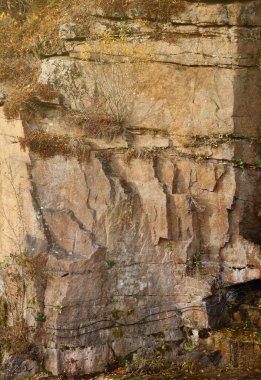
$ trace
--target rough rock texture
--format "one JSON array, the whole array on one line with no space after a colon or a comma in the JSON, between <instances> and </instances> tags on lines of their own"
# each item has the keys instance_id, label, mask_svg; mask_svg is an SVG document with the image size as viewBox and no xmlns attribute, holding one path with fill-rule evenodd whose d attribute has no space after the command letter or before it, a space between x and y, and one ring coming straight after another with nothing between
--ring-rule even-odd
<instances>
[{"instance_id":1,"label":"rough rock texture","mask_svg":"<svg viewBox=\"0 0 261 380\"><path fill-rule=\"evenodd\" d=\"M181 326L200 329L208 326L208 316L204 301L217 288L261 278L261 202L260 171L255 163L260 157L261 105L261 1L188 2L184 11L174 16L169 23L141 20L137 17L121 18L96 17L94 12L84 41L74 24L61 26L60 36L64 41L67 54L44 59L39 81L55 85L63 93L65 106L82 112L90 105L90 95L94 93L97 76L109 76L111 64L144 51L150 57L139 67L132 63L139 82L130 83L130 74L124 75L123 87L135 88L133 99L129 98L132 109L125 126L125 133L113 140L87 138L91 151L89 160L82 161L72 157L57 155L45 159L31 148L24 153L16 138L37 129L50 133L84 139L84 130L70 125L59 107L48 108L40 120L30 125L24 123L25 133L20 121L7 122L1 113L1 187L1 225L6 235L16 232L31 255L42 253L46 255L46 287L39 304L46 317L45 327L42 335L46 368L54 374L65 372L70 375L102 371L106 365L143 347L155 347L166 341L171 348L169 357L174 358L176 343L182 339ZM1 255L14 251L16 241L0 236ZM21 190L23 225L12 182ZM117 38L121 29L125 29L124 48ZM26 318L35 325L32 312L30 307ZM104 39L108 34L116 37L108 43ZM100 63L92 62L98 55ZM191 138L198 135L197 142ZM8 218L3 212L8 209Z\"/></svg>"}]
</instances>

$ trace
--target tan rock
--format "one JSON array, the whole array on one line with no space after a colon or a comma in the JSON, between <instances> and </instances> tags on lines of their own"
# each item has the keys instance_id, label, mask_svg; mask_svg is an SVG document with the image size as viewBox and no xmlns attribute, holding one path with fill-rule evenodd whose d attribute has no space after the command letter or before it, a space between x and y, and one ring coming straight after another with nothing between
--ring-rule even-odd
<instances>
[{"instance_id":1,"label":"tan rock","mask_svg":"<svg viewBox=\"0 0 261 380\"><path fill-rule=\"evenodd\" d=\"M260 117L261 97L260 88L261 10L260 1L207 2L187 2L183 11L172 16L169 23L161 22L160 36L155 35L159 23L139 19L130 11L124 25L131 33L122 46L147 54L142 63L130 63L128 52L119 51L119 43L103 44L112 51L98 51L105 32L118 33L123 24L119 14L106 16L103 9L94 10L86 47L74 25L62 27L60 32L69 56L43 59L39 81L54 84L64 96L64 107L69 110L94 113L93 100L102 81L110 96L110 102L103 96L103 111L115 119L119 110L124 113L121 123L122 135L112 140L89 138L85 130L69 123L65 112L57 105L47 111L42 119L23 126L19 120L7 122L0 109L1 181L0 187L1 259L16 249L18 235L22 248L46 256L45 285L38 289L37 297L46 318L44 332L41 336L46 368L55 375L65 374L72 377L103 370L117 358L126 356L142 347L158 347L164 340L171 348L171 356L182 338L180 325L195 330L208 327L208 316L205 301L215 286L220 288L261 278L260 247L260 172L254 162L260 158L260 148L256 136L260 135ZM22 151L17 139L36 129L52 134L67 135L71 138L84 139L91 151L89 159L80 162L75 157L56 155L44 159L31 150ZM25 317L36 325L35 318L36 309L32 308ZM140 16L147 17L144 9Z\"/></svg>"}]
</instances>

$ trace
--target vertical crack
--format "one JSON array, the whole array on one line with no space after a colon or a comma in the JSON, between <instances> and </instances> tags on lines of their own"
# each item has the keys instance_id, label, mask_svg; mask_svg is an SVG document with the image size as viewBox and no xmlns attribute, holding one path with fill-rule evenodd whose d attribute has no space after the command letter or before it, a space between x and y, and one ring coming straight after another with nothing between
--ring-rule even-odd
<instances>
[{"instance_id":1,"label":"vertical crack","mask_svg":"<svg viewBox=\"0 0 261 380\"><path fill-rule=\"evenodd\" d=\"M166 219L167 225L167 232L168 240L173 240L173 235L172 210L171 195L168 189L168 188L167 184L163 183L162 182L160 176L158 165L159 160L157 156L153 158L153 163L154 175L156 179L162 187L164 193L166 197L166 215L167 221Z\"/></svg>"},{"instance_id":2,"label":"vertical crack","mask_svg":"<svg viewBox=\"0 0 261 380\"><path fill-rule=\"evenodd\" d=\"M45 236L48 245L48 249L51 249L54 245L54 243L52 235L48 227L48 224L44 216L41 206L41 202L38 191L37 187L33 179L31 168L32 168L32 165L27 165L28 175L28 176L31 186L30 192L31 194L33 206L38 216L37 220L40 222L40 225Z\"/></svg>"}]
</instances>

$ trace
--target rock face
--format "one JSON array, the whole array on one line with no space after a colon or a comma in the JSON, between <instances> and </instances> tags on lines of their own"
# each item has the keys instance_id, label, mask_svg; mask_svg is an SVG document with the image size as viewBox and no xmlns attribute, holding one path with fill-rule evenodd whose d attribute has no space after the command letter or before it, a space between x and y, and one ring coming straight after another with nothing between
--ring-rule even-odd
<instances>
[{"instance_id":1,"label":"rock face","mask_svg":"<svg viewBox=\"0 0 261 380\"><path fill-rule=\"evenodd\" d=\"M181 326L197 329L208 328L208 315L204 300L215 291L230 285L261 278L260 244L261 240L260 136L261 116L261 1L190 2L168 22L146 20L146 15L112 15L94 9L87 32L78 33L76 24L62 25L60 34L67 55L43 59L39 82L55 85L63 95L65 108L83 112L89 109L98 84L105 86L114 106L119 89L121 106L124 110L124 133L112 139L95 138L82 128L69 123L65 109L57 105L45 106L42 116L32 123L7 122L1 114L1 205L1 225L5 233L0 238L1 255L7 255L16 248L17 238L31 256L45 255L45 289L41 291L36 309L25 308L26 320L37 327L34 318L39 308L46 318L41 336L46 369L55 374L75 375L100 371L119 358L143 348L153 348L168 342L170 359L175 357L177 345L182 339ZM72 143L79 139L90 148L88 159L82 160L57 153L44 158L32 144L24 153L16 137L30 136L36 130L55 136L67 136ZM115 77L114 67L122 67Z\"/></svg>"}]
</instances>

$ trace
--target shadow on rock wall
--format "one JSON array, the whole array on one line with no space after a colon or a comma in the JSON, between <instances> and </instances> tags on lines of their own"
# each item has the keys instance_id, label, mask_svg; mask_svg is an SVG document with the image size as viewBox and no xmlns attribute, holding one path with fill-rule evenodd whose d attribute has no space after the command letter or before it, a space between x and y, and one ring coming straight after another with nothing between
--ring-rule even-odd
<instances>
[{"instance_id":1,"label":"shadow on rock wall","mask_svg":"<svg viewBox=\"0 0 261 380\"><path fill-rule=\"evenodd\" d=\"M251 164L255 163L255 159L261 157L261 21L261 3L257 1L244 2L239 15L237 24L239 25L237 33L238 45L238 65L235 69L234 92L234 110L233 114L234 122L234 133L243 137L242 143L235 145L235 157ZM242 212L242 219L239 226L241 236L250 241L257 244L261 244L261 188L260 183L261 175L260 170L254 169L238 169L236 173L237 190L235 199ZM247 141L248 137L255 138L254 140Z\"/></svg>"}]
</instances>

